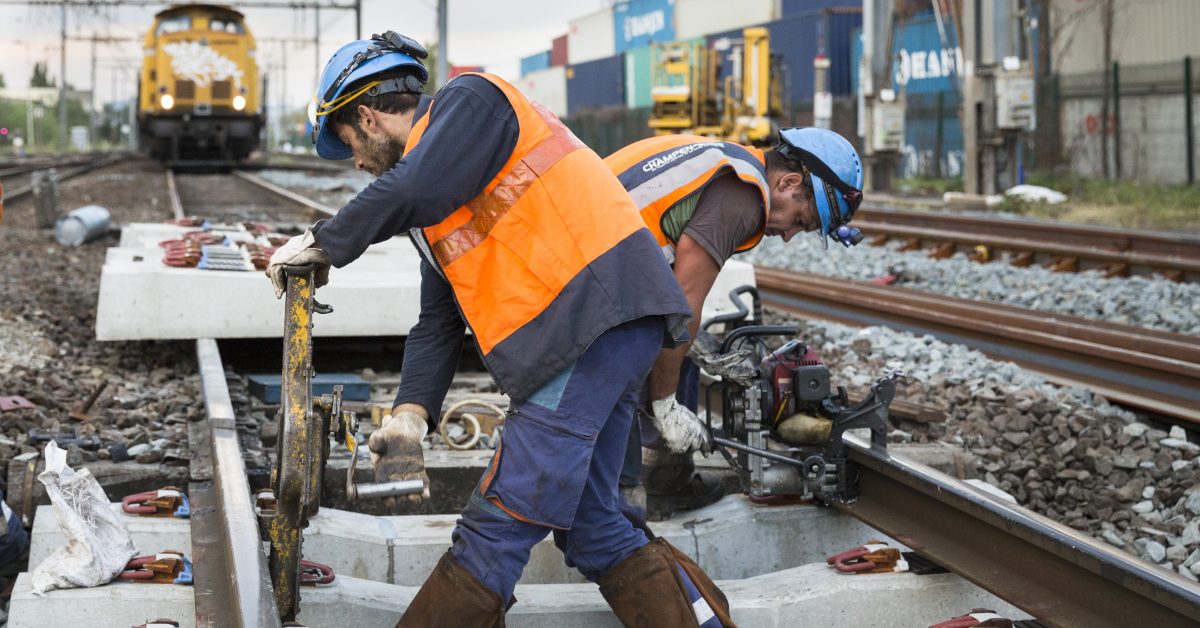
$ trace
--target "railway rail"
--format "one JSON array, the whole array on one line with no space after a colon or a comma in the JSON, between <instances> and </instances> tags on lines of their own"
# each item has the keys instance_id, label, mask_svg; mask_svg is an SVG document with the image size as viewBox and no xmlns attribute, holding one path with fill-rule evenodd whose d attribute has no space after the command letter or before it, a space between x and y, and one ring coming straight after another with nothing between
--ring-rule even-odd
<instances>
[{"instance_id":1,"label":"railway rail","mask_svg":"<svg viewBox=\"0 0 1200 628\"><path fill-rule=\"evenodd\" d=\"M1179 281L1200 281L1200 236L1043 221L1025 220L956 213L888 209L876 206L860 208L853 222L875 244L901 240L901 250L929 248L934 257L947 257L957 252L965 252L974 260L984 262L999 258L1001 251L1011 254L1010 263L1019 266L1041 264L1058 271L1098 270L1109 276L1156 275Z\"/></svg>"},{"instance_id":2,"label":"railway rail","mask_svg":"<svg viewBox=\"0 0 1200 628\"><path fill-rule=\"evenodd\" d=\"M922 555L1033 615L1045 626L1102 628L1138 625L1183 626L1200 622L1200 586L927 467L898 458L855 437L846 436L851 458L857 464L860 494L857 500L837 508L900 540ZM196 626L280 626L243 463L219 351L214 340L200 340L195 343L208 417L203 428L209 436L192 447L201 468L208 467L208 475L192 473Z\"/></svg>"},{"instance_id":3,"label":"railway rail","mask_svg":"<svg viewBox=\"0 0 1200 628\"><path fill-rule=\"evenodd\" d=\"M47 170L52 168L56 170L57 181L61 183L66 180L92 171L99 168L117 163L128 155L124 153L110 153L106 154L67 159L54 162L38 162L34 164L23 164L6 169L0 171L0 180L15 177L19 178L38 170ZM3 202L10 202L31 194L34 190L31 182L16 186L6 185L3 194Z\"/></svg>"},{"instance_id":4,"label":"railway rail","mask_svg":"<svg viewBox=\"0 0 1200 628\"><path fill-rule=\"evenodd\" d=\"M900 540L921 554L1024 610L1048 626L1192 625L1200 622L1200 586L938 472L893 456L847 435L851 458L858 467L860 497L838 508ZM220 354L214 339L195 341L207 418L192 426L192 483L196 626L281 626L255 512ZM1057 317L1035 330L1015 307L1002 312L1012 333L1064 338L1061 353L1087 346L1098 361L1137 351L1125 362L1188 373L1199 379L1200 344L1157 331L1133 337L1118 325L1096 325ZM794 301L833 303L821 290L833 289L814 278L800 285L790 273L760 269L759 282L766 304L792 307ZM864 308L862 300L881 299L881 292L858 293L855 283L837 280L838 295L852 307ZM275 186L262 187L256 176L237 175L291 204L305 199ZM841 316L846 322L867 322L869 315L849 309L845 312L813 311L818 317ZM904 313L931 308L890 301L882 307ZM946 326L954 319L972 316L964 311L947 310L938 320ZM308 211L329 211L310 201L303 204ZM176 199L172 206L179 217L186 207ZM993 343L1008 343L1008 336L995 336ZM874 286L874 291L912 292Z\"/></svg>"},{"instance_id":5,"label":"railway rail","mask_svg":"<svg viewBox=\"0 0 1200 628\"><path fill-rule=\"evenodd\" d=\"M758 266L756 276L764 304L795 315L857 326L881 325L918 334L932 333L944 341L970 345L993 357L1014 362L1060 385L1085 387L1111 400L1190 423L1193 429L1200 428L1200 337L1173 333L951 297L891 286L882 286Z\"/></svg>"}]
</instances>

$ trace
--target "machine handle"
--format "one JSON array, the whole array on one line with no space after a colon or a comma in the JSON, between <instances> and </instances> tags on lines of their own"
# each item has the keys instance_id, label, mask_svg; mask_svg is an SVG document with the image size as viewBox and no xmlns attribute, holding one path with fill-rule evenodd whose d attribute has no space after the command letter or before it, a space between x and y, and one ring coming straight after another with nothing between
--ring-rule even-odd
<instances>
[{"instance_id":1,"label":"machine handle","mask_svg":"<svg viewBox=\"0 0 1200 628\"><path fill-rule=\"evenodd\" d=\"M347 495L350 500L369 499L374 499L422 493L424 489L424 480L418 479L401 480L381 483L358 483L350 482L347 486Z\"/></svg>"},{"instance_id":2,"label":"machine handle","mask_svg":"<svg viewBox=\"0 0 1200 628\"><path fill-rule=\"evenodd\" d=\"M425 488L424 479L414 479L375 483L357 483L352 480L356 467L359 448L363 446L361 438L356 438L347 472L346 485L346 495L352 501L362 499L376 499L413 494L421 494Z\"/></svg>"}]
</instances>

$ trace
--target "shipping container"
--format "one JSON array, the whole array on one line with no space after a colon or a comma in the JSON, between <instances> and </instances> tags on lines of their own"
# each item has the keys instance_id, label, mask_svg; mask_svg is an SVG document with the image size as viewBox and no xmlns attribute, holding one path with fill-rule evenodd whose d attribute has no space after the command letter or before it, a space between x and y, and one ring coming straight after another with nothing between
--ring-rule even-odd
<instances>
[{"instance_id":1,"label":"shipping container","mask_svg":"<svg viewBox=\"0 0 1200 628\"><path fill-rule=\"evenodd\" d=\"M856 8L861 10L862 2L851 2L847 0L781 0L781 11L780 18L813 13L823 9L835 7L845 7L853 5Z\"/></svg>"},{"instance_id":2,"label":"shipping container","mask_svg":"<svg viewBox=\"0 0 1200 628\"><path fill-rule=\"evenodd\" d=\"M675 34L677 39L683 40L769 22L777 18L776 10L777 0L676 0L674 9L675 17Z\"/></svg>"},{"instance_id":3,"label":"shipping container","mask_svg":"<svg viewBox=\"0 0 1200 628\"><path fill-rule=\"evenodd\" d=\"M625 52L625 88L626 106L630 108L650 107L652 103L651 96L651 62L652 58L651 49L647 47L630 50Z\"/></svg>"},{"instance_id":4,"label":"shipping container","mask_svg":"<svg viewBox=\"0 0 1200 628\"><path fill-rule=\"evenodd\" d=\"M448 74L448 79L451 79L462 74L469 73L480 73L485 71L485 67L481 66L452 65L449 69Z\"/></svg>"},{"instance_id":5,"label":"shipping container","mask_svg":"<svg viewBox=\"0 0 1200 628\"><path fill-rule=\"evenodd\" d=\"M565 67L568 63L568 35L565 34L552 40L550 65L553 67Z\"/></svg>"},{"instance_id":6,"label":"shipping container","mask_svg":"<svg viewBox=\"0 0 1200 628\"><path fill-rule=\"evenodd\" d=\"M566 70L567 96L567 105L568 115L574 115L581 111L611 107L625 107L624 55L616 55L605 58L568 66Z\"/></svg>"},{"instance_id":7,"label":"shipping container","mask_svg":"<svg viewBox=\"0 0 1200 628\"><path fill-rule=\"evenodd\" d=\"M530 73L513 82L529 98L541 104L561 118L567 115L567 100L566 67L561 66L547 68Z\"/></svg>"},{"instance_id":8,"label":"shipping container","mask_svg":"<svg viewBox=\"0 0 1200 628\"><path fill-rule=\"evenodd\" d=\"M647 47L652 44L669 42L675 39L674 15L673 8L675 0L621 0L613 5L614 31L614 49L618 53L633 49Z\"/></svg>"},{"instance_id":9,"label":"shipping container","mask_svg":"<svg viewBox=\"0 0 1200 628\"><path fill-rule=\"evenodd\" d=\"M551 64L550 62L551 52L547 50L539 53L521 58L520 63L520 74L522 77L534 72L548 68Z\"/></svg>"},{"instance_id":10,"label":"shipping container","mask_svg":"<svg viewBox=\"0 0 1200 628\"><path fill-rule=\"evenodd\" d=\"M947 31L945 43L932 14L923 14L901 21L893 38L892 58L896 60L891 70L890 87L905 98L905 137L902 149L901 173L905 176L923 175L928 176L957 177L962 175L963 141L961 122L958 111L961 100L958 72L962 62L961 49L955 45L954 31ZM852 86L855 91L859 83L858 61L861 57L861 40L857 31L852 34Z\"/></svg>"},{"instance_id":11,"label":"shipping container","mask_svg":"<svg viewBox=\"0 0 1200 628\"><path fill-rule=\"evenodd\" d=\"M813 100L814 74L813 62L820 51L830 58L831 64L828 77L828 87L835 97L849 96L852 92L851 71L855 63L851 49L851 31L861 27L861 9L856 6L824 9L759 25L769 29L771 54L780 56L783 65L784 97L789 110ZM709 46L713 47L722 39L737 41L742 39L742 27L734 30L711 34L707 38ZM727 54L722 60L722 76L728 76L732 71L732 62Z\"/></svg>"},{"instance_id":12,"label":"shipping container","mask_svg":"<svg viewBox=\"0 0 1200 628\"><path fill-rule=\"evenodd\" d=\"M613 12L610 7L597 12L569 21L567 54L569 66L604 58L612 57L615 53Z\"/></svg>"}]
</instances>

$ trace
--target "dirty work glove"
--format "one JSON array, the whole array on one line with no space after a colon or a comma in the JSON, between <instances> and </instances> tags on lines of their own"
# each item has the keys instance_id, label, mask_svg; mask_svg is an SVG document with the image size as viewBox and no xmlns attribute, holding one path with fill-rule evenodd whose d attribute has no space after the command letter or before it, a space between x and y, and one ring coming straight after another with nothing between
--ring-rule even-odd
<instances>
[{"instance_id":1,"label":"dirty work glove","mask_svg":"<svg viewBox=\"0 0 1200 628\"><path fill-rule=\"evenodd\" d=\"M278 299L286 292L287 282L285 267L296 266L314 265L314 287L318 288L327 284L331 260L325 252L315 247L316 241L310 228L301 235L293 237L274 252L270 259L266 273L271 279Z\"/></svg>"},{"instance_id":2,"label":"dirty work glove","mask_svg":"<svg viewBox=\"0 0 1200 628\"><path fill-rule=\"evenodd\" d=\"M690 409L678 403L675 395L651 402L652 421L662 437L669 451L679 454L685 454L699 449L706 455L712 451L711 437L705 425Z\"/></svg>"},{"instance_id":3,"label":"dirty work glove","mask_svg":"<svg viewBox=\"0 0 1200 628\"><path fill-rule=\"evenodd\" d=\"M413 502L429 497L429 480L424 468L422 442L428 431L428 425L425 418L412 411L400 411L394 414L384 417L381 428L373 433L369 440L370 455L375 477L377 483L419 478L424 481L425 487L423 494L412 494L400 497Z\"/></svg>"},{"instance_id":4,"label":"dirty work glove","mask_svg":"<svg viewBox=\"0 0 1200 628\"><path fill-rule=\"evenodd\" d=\"M745 349L724 353L720 352L720 341L707 332L700 330L689 348L688 356L702 369L712 375L739 381L748 381L756 375L755 369L749 363L750 351Z\"/></svg>"}]
</instances>

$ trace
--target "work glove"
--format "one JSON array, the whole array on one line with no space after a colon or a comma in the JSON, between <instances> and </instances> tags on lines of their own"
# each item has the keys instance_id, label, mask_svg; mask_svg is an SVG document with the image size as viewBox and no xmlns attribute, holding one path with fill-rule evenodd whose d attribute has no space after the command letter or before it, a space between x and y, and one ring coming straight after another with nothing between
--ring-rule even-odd
<instances>
[{"instance_id":1,"label":"work glove","mask_svg":"<svg viewBox=\"0 0 1200 628\"><path fill-rule=\"evenodd\" d=\"M689 348L688 357L692 359L698 366L711 375L741 382L748 382L756 375L756 371L751 365L749 359L751 352L746 349L741 349L727 353L720 353L720 341L706 331L699 331Z\"/></svg>"},{"instance_id":2,"label":"work glove","mask_svg":"<svg viewBox=\"0 0 1200 628\"><path fill-rule=\"evenodd\" d=\"M669 451L679 454L686 454L698 449L706 455L712 451L711 437L705 424L691 410L677 402L675 395L651 402L651 420L659 432Z\"/></svg>"},{"instance_id":3,"label":"work glove","mask_svg":"<svg viewBox=\"0 0 1200 628\"><path fill-rule=\"evenodd\" d=\"M384 417L381 428L377 430L371 435L368 445L376 482L380 483L418 478L424 482L425 487L423 493L406 495L401 498L416 502L429 497L429 482L423 459L422 442L428 431L428 425L425 418L413 411L400 411Z\"/></svg>"},{"instance_id":4,"label":"work glove","mask_svg":"<svg viewBox=\"0 0 1200 628\"><path fill-rule=\"evenodd\" d=\"M276 297L280 298L286 292L287 282L286 267L314 265L314 289L327 285L331 259L322 249L315 248L316 240L310 228L301 235L293 237L275 251L270 259L266 273L273 283Z\"/></svg>"}]
</instances>

